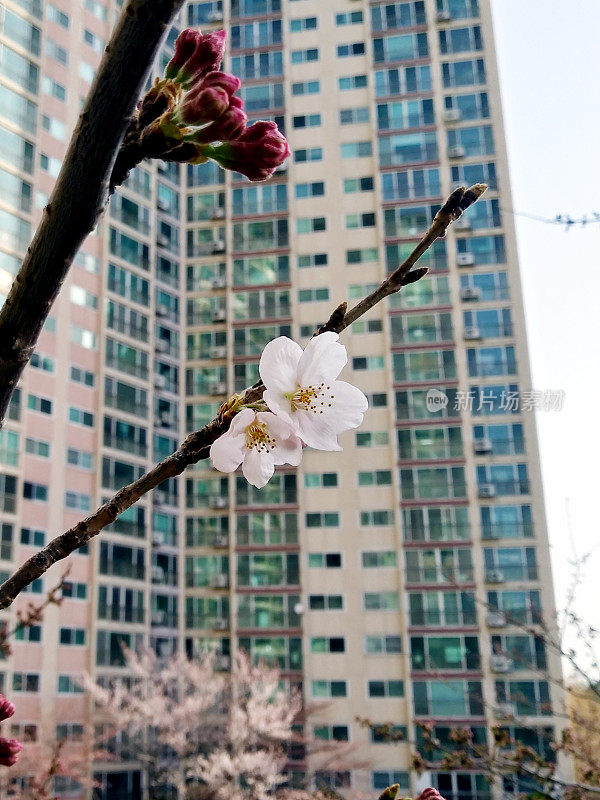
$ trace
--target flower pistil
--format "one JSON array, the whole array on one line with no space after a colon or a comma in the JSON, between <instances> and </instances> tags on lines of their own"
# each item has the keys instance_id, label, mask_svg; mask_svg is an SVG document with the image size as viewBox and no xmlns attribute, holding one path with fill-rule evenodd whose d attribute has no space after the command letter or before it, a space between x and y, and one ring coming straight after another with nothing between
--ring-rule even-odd
<instances>
[{"instance_id":1,"label":"flower pistil","mask_svg":"<svg viewBox=\"0 0 600 800\"><path fill-rule=\"evenodd\" d=\"M330 391L331 387L322 383L316 386L311 385L304 387L298 386L294 392L284 393L284 397L288 400L293 411L300 409L314 413L324 413L325 408L332 408L332 402L327 402L334 400L335 394L325 394Z\"/></svg>"}]
</instances>

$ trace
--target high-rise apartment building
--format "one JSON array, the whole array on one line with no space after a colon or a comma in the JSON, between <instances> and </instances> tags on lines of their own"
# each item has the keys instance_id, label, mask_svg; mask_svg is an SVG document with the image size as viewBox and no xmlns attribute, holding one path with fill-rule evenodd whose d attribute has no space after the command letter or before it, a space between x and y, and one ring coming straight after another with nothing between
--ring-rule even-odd
<instances>
[{"instance_id":1,"label":"high-rise apartment building","mask_svg":"<svg viewBox=\"0 0 600 800\"><path fill-rule=\"evenodd\" d=\"M318 776L319 781L371 795L392 782L415 791L410 754L421 742L416 720L434 721L436 737L446 744L452 727L469 726L475 742L489 741L491 725L502 725L544 754L556 726L558 659L533 632L542 618L551 625L555 614L534 418L525 400L531 388L517 256L489 0L230 0L186 3L152 73L161 74L179 30L188 26L225 27L230 33L227 67L244 81L241 92L251 119L275 119L290 141L293 157L269 182L255 185L214 165L143 164L134 170L78 256L13 400L0 440L0 568L4 574L174 449L184 435L208 422L228 395L254 382L263 345L282 334L304 343L338 302L360 299L408 254L454 185L485 181L490 189L423 258L431 274L371 311L341 337L350 357L344 376L367 393L371 405L361 428L343 435L343 454L306 451L301 469L280 469L262 491L201 464L147 496L72 560L64 603L48 608L43 622L24 631L1 666L2 689L18 706L14 732L27 740L78 733L89 708L77 681L84 670L104 681L124 675L122 645L150 644L161 656L183 647L191 657L213 642L224 670L239 647L279 665L287 680L302 684L307 701L334 700L311 727L316 737L360 743L371 768ZM122 3L105 0L4 0L0 4L0 292L5 295L52 188L67 142ZM126 761L97 766L101 800L145 797L139 764ZM487 800L491 791L481 768L427 775L449 800ZM40 599L61 574L57 567L14 604ZM406 743L387 744L377 727L391 721ZM498 798L521 788L508 777L493 790ZM64 780L63 796L78 797L78 787ZM300 759L291 771L299 778L306 766ZM355 717L370 718L373 728L360 727Z\"/></svg>"}]
</instances>

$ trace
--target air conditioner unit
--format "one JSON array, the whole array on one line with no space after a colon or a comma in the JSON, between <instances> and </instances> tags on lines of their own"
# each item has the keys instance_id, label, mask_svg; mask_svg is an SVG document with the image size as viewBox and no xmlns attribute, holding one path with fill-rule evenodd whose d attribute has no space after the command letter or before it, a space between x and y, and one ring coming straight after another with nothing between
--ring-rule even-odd
<instances>
[{"instance_id":1,"label":"air conditioner unit","mask_svg":"<svg viewBox=\"0 0 600 800\"><path fill-rule=\"evenodd\" d=\"M229 623L228 619L216 619L213 625L213 629L217 631L225 631L229 629Z\"/></svg>"},{"instance_id":2,"label":"air conditioner unit","mask_svg":"<svg viewBox=\"0 0 600 800\"><path fill-rule=\"evenodd\" d=\"M448 158L453 159L461 158L465 157L466 153L464 146L460 145L456 145L448 148Z\"/></svg>"},{"instance_id":3,"label":"air conditioner unit","mask_svg":"<svg viewBox=\"0 0 600 800\"><path fill-rule=\"evenodd\" d=\"M455 221L454 226L456 230L471 230L472 226L471 221L467 218L462 216L457 220Z\"/></svg>"},{"instance_id":4,"label":"air conditioner unit","mask_svg":"<svg viewBox=\"0 0 600 800\"><path fill-rule=\"evenodd\" d=\"M480 498L491 498L495 497L496 492L494 484L484 483L479 486L478 493Z\"/></svg>"},{"instance_id":5,"label":"air conditioner unit","mask_svg":"<svg viewBox=\"0 0 600 800\"><path fill-rule=\"evenodd\" d=\"M162 247L169 247L171 242L170 238L167 236L163 234L159 234L157 237L157 244Z\"/></svg>"},{"instance_id":6,"label":"air conditioner unit","mask_svg":"<svg viewBox=\"0 0 600 800\"><path fill-rule=\"evenodd\" d=\"M473 253L457 253L456 260L457 266L461 267L470 266L474 265L475 261Z\"/></svg>"},{"instance_id":7,"label":"air conditioner unit","mask_svg":"<svg viewBox=\"0 0 600 800\"><path fill-rule=\"evenodd\" d=\"M153 494L153 499L155 504L159 505L163 505L167 504L168 500L168 495L165 491L160 489L156 489Z\"/></svg>"},{"instance_id":8,"label":"air conditioner unit","mask_svg":"<svg viewBox=\"0 0 600 800\"><path fill-rule=\"evenodd\" d=\"M223 306L222 308L216 308L212 310L211 314L211 318L213 322L226 322L226 310Z\"/></svg>"},{"instance_id":9,"label":"air conditioner unit","mask_svg":"<svg viewBox=\"0 0 600 800\"><path fill-rule=\"evenodd\" d=\"M158 304L156 307L156 315L160 317L166 317L168 316L170 312L169 307L163 304Z\"/></svg>"},{"instance_id":10,"label":"air conditioner unit","mask_svg":"<svg viewBox=\"0 0 600 800\"><path fill-rule=\"evenodd\" d=\"M228 547L229 543L229 538L225 535L219 534L215 536L213 542L213 546L217 548L224 547Z\"/></svg>"},{"instance_id":11,"label":"air conditioner unit","mask_svg":"<svg viewBox=\"0 0 600 800\"><path fill-rule=\"evenodd\" d=\"M153 582L160 582L164 581L165 575L163 568L157 565L154 565L151 572Z\"/></svg>"},{"instance_id":12,"label":"air conditioner unit","mask_svg":"<svg viewBox=\"0 0 600 800\"><path fill-rule=\"evenodd\" d=\"M493 654L490 658L490 662L491 670L496 673L506 673L511 671L513 667L513 662L506 656L502 654Z\"/></svg>"},{"instance_id":13,"label":"air conditioner unit","mask_svg":"<svg viewBox=\"0 0 600 800\"><path fill-rule=\"evenodd\" d=\"M161 412L159 415L159 420L161 425L165 427L173 427L176 425L176 421L169 412Z\"/></svg>"},{"instance_id":14,"label":"air conditioner unit","mask_svg":"<svg viewBox=\"0 0 600 800\"><path fill-rule=\"evenodd\" d=\"M229 585L229 576L226 574L219 574L211 577L210 582L210 586L213 588L227 588Z\"/></svg>"},{"instance_id":15,"label":"air conditioner unit","mask_svg":"<svg viewBox=\"0 0 600 800\"><path fill-rule=\"evenodd\" d=\"M157 339L155 342L155 351L162 353L167 353L170 348L169 344L166 340L162 339Z\"/></svg>"},{"instance_id":16,"label":"air conditioner unit","mask_svg":"<svg viewBox=\"0 0 600 800\"><path fill-rule=\"evenodd\" d=\"M216 10L210 12L207 17L207 21L210 23L215 23L222 22L224 17L223 16L223 12Z\"/></svg>"},{"instance_id":17,"label":"air conditioner unit","mask_svg":"<svg viewBox=\"0 0 600 800\"><path fill-rule=\"evenodd\" d=\"M162 534L158 532L153 532L152 537L152 544L155 546L162 546L164 543L164 539Z\"/></svg>"},{"instance_id":18,"label":"air conditioner unit","mask_svg":"<svg viewBox=\"0 0 600 800\"><path fill-rule=\"evenodd\" d=\"M487 615L486 622L487 620L487 626L491 628L497 628L506 626L506 619L503 613L499 611L490 611Z\"/></svg>"},{"instance_id":19,"label":"air conditioner unit","mask_svg":"<svg viewBox=\"0 0 600 800\"><path fill-rule=\"evenodd\" d=\"M473 449L476 454L484 454L492 452L493 448L491 440L487 438L477 438L473 440Z\"/></svg>"},{"instance_id":20,"label":"air conditioner unit","mask_svg":"<svg viewBox=\"0 0 600 800\"><path fill-rule=\"evenodd\" d=\"M226 346L214 346L210 348L210 357L214 359L221 359L226 358L227 354L227 350Z\"/></svg>"},{"instance_id":21,"label":"air conditioner unit","mask_svg":"<svg viewBox=\"0 0 600 800\"><path fill-rule=\"evenodd\" d=\"M495 717L499 719L510 719L514 718L516 714L516 710L514 704L510 703L502 703L494 706L493 711Z\"/></svg>"},{"instance_id":22,"label":"air conditioner unit","mask_svg":"<svg viewBox=\"0 0 600 800\"><path fill-rule=\"evenodd\" d=\"M157 374L154 378L154 385L155 389L165 389L167 385L167 378L163 375Z\"/></svg>"},{"instance_id":23,"label":"air conditioner unit","mask_svg":"<svg viewBox=\"0 0 600 800\"><path fill-rule=\"evenodd\" d=\"M217 289L226 288L226 278L223 276L217 276L211 279L211 284L212 288Z\"/></svg>"},{"instance_id":24,"label":"air conditioner unit","mask_svg":"<svg viewBox=\"0 0 600 800\"><path fill-rule=\"evenodd\" d=\"M459 109L449 108L444 110L444 122L455 122L460 121L461 117L461 113Z\"/></svg>"},{"instance_id":25,"label":"air conditioner unit","mask_svg":"<svg viewBox=\"0 0 600 800\"><path fill-rule=\"evenodd\" d=\"M157 205L158 209L162 211L167 212L170 210L170 206L169 202L161 198L157 198Z\"/></svg>"},{"instance_id":26,"label":"air conditioner unit","mask_svg":"<svg viewBox=\"0 0 600 800\"><path fill-rule=\"evenodd\" d=\"M215 220L219 219L223 219L225 216L225 209L223 208L218 207L213 209L210 213L210 219Z\"/></svg>"},{"instance_id":27,"label":"air conditioner unit","mask_svg":"<svg viewBox=\"0 0 600 800\"><path fill-rule=\"evenodd\" d=\"M151 621L152 625L160 625L164 624L165 620L165 613L162 611L153 611L151 615Z\"/></svg>"},{"instance_id":28,"label":"air conditioner unit","mask_svg":"<svg viewBox=\"0 0 600 800\"><path fill-rule=\"evenodd\" d=\"M481 333L479 327L475 326L468 326L464 328L463 335L464 340L478 340L482 338Z\"/></svg>"},{"instance_id":29,"label":"air conditioner unit","mask_svg":"<svg viewBox=\"0 0 600 800\"><path fill-rule=\"evenodd\" d=\"M221 509L228 508L229 504L229 498L218 495L213 495L209 497L209 507L213 509Z\"/></svg>"},{"instance_id":30,"label":"air conditioner unit","mask_svg":"<svg viewBox=\"0 0 600 800\"><path fill-rule=\"evenodd\" d=\"M504 583L504 576L501 570L494 569L492 570L487 570L485 574L485 579L486 583L493 583L495 584L500 583Z\"/></svg>"},{"instance_id":31,"label":"air conditioner unit","mask_svg":"<svg viewBox=\"0 0 600 800\"><path fill-rule=\"evenodd\" d=\"M225 671L230 669L231 660L229 656L223 655L217 655L214 659L214 669L218 671Z\"/></svg>"},{"instance_id":32,"label":"air conditioner unit","mask_svg":"<svg viewBox=\"0 0 600 800\"><path fill-rule=\"evenodd\" d=\"M227 394L227 386L225 382L215 382L208 385L208 394L216 396Z\"/></svg>"},{"instance_id":33,"label":"air conditioner unit","mask_svg":"<svg viewBox=\"0 0 600 800\"><path fill-rule=\"evenodd\" d=\"M461 290L461 299L464 301L475 301L480 299L481 295L481 292L478 288L466 287Z\"/></svg>"},{"instance_id":34,"label":"air conditioner unit","mask_svg":"<svg viewBox=\"0 0 600 800\"><path fill-rule=\"evenodd\" d=\"M169 170L169 164L165 161L160 159L158 160L157 161L157 167L159 172L163 174L167 173Z\"/></svg>"},{"instance_id":35,"label":"air conditioner unit","mask_svg":"<svg viewBox=\"0 0 600 800\"><path fill-rule=\"evenodd\" d=\"M225 241L221 239L212 242L211 247L211 252L216 254L220 253L224 253L226 248Z\"/></svg>"},{"instance_id":36,"label":"air conditioner unit","mask_svg":"<svg viewBox=\"0 0 600 800\"><path fill-rule=\"evenodd\" d=\"M438 11L436 15L436 22L441 23L449 22L452 19L450 11Z\"/></svg>"}]
</instances>

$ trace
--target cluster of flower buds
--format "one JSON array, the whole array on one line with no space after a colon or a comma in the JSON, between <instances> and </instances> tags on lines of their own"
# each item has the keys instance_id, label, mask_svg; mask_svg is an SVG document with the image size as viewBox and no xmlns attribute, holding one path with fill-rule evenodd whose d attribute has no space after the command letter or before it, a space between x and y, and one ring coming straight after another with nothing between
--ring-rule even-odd
<instances>
[{"instance_id":1,"label":"cluster of flower buds","mask_svg":"<svg viewBox=\"0 0 600 800\"><path fill-rule=\"evenodd\" d=\"M211 158L224 168L239 172L253 181L265 180L290 156L290 150L287 141L274 122L259 121L247 127L248 120L241 98L235 95L241 84L239 78L219 70L224 56L226 37L224 30L204 34L189 28L180 34L175 43L174 55L166 67L163 80L158 80L140 103L137 116L143 125L150 123L143 136L150 151L164 158L200 164Z\"/></svg>"},{"instance_id":2,"label":"cluster of flower buds","mask_svg":"<svg viewBox=\"0 0 600 800\"><path fill-rule=\"evenodd\" d=\"M18 755L23 748L22 743L15 739L7 739L0 736L0 765L9 767L14 765L18 759ZM6 720L13 716L15 712L15 705L9 701L0 694L0 722Z\"/></svg>"}]
</instances>

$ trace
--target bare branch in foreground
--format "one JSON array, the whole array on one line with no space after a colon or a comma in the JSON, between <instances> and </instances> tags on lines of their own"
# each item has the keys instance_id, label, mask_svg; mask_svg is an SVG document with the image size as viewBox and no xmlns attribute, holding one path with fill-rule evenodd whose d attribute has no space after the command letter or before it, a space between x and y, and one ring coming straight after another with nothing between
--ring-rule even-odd
<instances>
[{"instance_id":1,"label":"bare branch in foreground","mask_svg":"<svg viewBox=\"0 0 600 800\"><path fill-rule=\"evenodd\" d=\"M0 314L0 427L3 422L10 397L32 354L44 322L64 280L75 255L86 237L93 229L108 200L109 179L118 150L143 87L149 67L173 17L183 4L183 0L128 0L122 11L73 134L61 171L30 246Z\"/></svg>"},{"instance_id":2,"label":"bare branch in foreground","mask_svg":"<svg viewBox=\"0 0 600 800\"><path fill-rule=\"evenodd\" d=\"M264 385L259 381L241 395L223 404L216 418L201 430L191 433L177 450L136 481L121 489L92 515L57 537L27 561L0 586L0 609L7 608L24 588L47 571L51 566L69 555L87 542L143 496L166 480L180 474L189 466L207 457L212 443L228 429L235 411L233 404L237 407L254 403L262 398ZM348 311L346 302L334 310L328 322L317 330L316 334L327 331L341 332L383 299L427 274L428 268L410 269L437 238L444 236L449 225L459 217L464 209L476 201L487 188L485 184L477 184L469 189L462 187L454 191L436 215L430 228L407 259L373 292Z\"/></svg>"}]
</instances>

